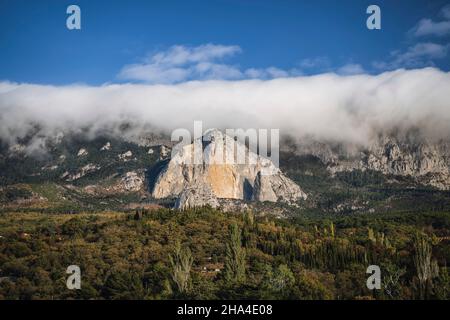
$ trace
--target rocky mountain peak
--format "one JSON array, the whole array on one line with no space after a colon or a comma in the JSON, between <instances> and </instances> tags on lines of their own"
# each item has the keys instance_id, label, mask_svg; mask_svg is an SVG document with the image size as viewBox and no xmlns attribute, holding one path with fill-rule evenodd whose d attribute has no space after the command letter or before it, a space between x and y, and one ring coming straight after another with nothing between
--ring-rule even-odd
<instances>
[{"instance_id":1,"label":"rocky mountain peak","mask_svg":"<svg viewBox=\"0 0 450 320\"><path fill-rule=\"evenodd\" d=\"M152 194L154 198L178 197L176 207L181 208L206 205L218 207L218 199L282 202L293 203L301 199L306 199L306 195L297 184L288 178L268 159L261 156L250 150L242 143L216 129L205 132L203 137L195 140L190 144L175 148L172 157L159 174L153 187Z\"/></svg>"}]
</instances>

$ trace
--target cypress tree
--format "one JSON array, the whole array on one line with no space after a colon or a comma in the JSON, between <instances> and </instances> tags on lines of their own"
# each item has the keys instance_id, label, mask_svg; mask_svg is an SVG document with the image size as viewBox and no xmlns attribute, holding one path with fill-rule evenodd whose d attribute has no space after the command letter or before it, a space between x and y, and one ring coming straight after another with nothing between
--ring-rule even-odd
<instances>
[{"instance_id":1,"label":"cypress tree","mask_svg":"<svg viewBox=\"0 0 450 320\"><path fill-rule=\"evenodd\" d=\"M169 259L172 269L172 279L174 283L175 283L179 293L183 294L188 292L190 283L190 271L192 267L193 262L193 258L191 252L189 248L182 248L180 242L177 242L173 254L169 254Z\"/></svg>"},{"instance_id":2,"label":"cypress tree","mask_svg":"<svg viewBox=\"0 0 450 320\"><path fill-rule=\"evenodd\" d=\"M241 239L241 231L236 224L231 224L229 232L229 238L226 249L226 254L224 270L225 280L234 283L241 282L245 280L245 259L246 255L245 250L242 246Z\"/></svg>"}]
</instances>

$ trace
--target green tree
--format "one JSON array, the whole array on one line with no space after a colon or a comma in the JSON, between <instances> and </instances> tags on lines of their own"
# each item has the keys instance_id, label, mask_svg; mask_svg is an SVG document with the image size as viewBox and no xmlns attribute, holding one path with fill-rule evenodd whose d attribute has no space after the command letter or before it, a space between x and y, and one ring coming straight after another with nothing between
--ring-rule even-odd
<instances>
[{"instance_id":1,"label":"green tree","mask_svg":"<svg viewBox=\"0 0 450 320\"><path fill-rule=\"evenodd\" d=\"M430 241L426 235L417 233L416 234L413 240L415 252L414 257L414 264L416 269L417 275L419 282L419 295L421 300L427 298L432 285L431 281L434 276L437 276L437 266L435 262L431 260L432 258L432 249Z\"/></svg>"},{"instance_id":2,"label":"green tree","mask_svg":"<svg viewBox=\"0 0 450 320\"><path fill-rule=\"evenodd\" d=\"M143 299L145 295L141 277L139 275L132 271L127 272L123 271L113 271L108 277L104 285L103 292L104 296L109 299L130 300Z\"/></svg>"},{"instance_id":3,"label":"green tree","mask_svg":"<svg viewBox=\"0 0 450 320\"><path fill-rule=\"evenodd\" d=\"M446 300L450 299L450 276L446 267L442 267L438 277L435 281L434 292L434 297L437 299L442 300Z\"/></svg>"},{"instance_id":4,"label":"green tree","mask_svg":"<svg viewBox=\"0 0 450 320\"><path fill-rule=\"evenodd\" d=\"M334 238L335 238L335 226L333 222L332 221L330 225L330 229L331 237Z\"/></svg>"},{"instance_id":5,"label":"green tree","mask_svg":"<svg viewBox=\"0 0 450 320\"><path fill-rule=\"evenodd\" d=\"M277 267L276 269L272 270L272 266L268 265L262 283L262 288L268 292L269 296L263 298L287 298L289 294L290 288L291 290L295 283L295 277L293 273L287 265L283 264Z\"/></svg>"},{"instance_id":6,"label":"green tree","mask_svg":"<svg viewBox=\"0 0 450 320\"><path fill-rule=\"evenodd\" d=\"M190 287L190 273L192 266L193 262L193 258L190 249L186 247L182 247L178 240L175 245L175 248L173 253L169 255L169 260L171 265L172 271L172 279L176 286L176 288L180 294L185 294L189 291Z\"/></svg>"},{"instance_id":7,"label":"green tree","mask_svg":"<svg viewBox=\"0 0 450 320\"><path fill-rule=\"evenodd\" d=\"M236 283L241 282L245 280L245 259L246 255L245 250L242 246L241 239L241 231L236 224L231 224L229 231L229 238L226 249L226 254L224 270L225 280L231 283Z\"/></svg>"},{"instance_id":8,"label":"green tree","mask_svg":"<svg viewBox=\"0 0 450 320\"><path fill-rule=\"evenodd\" d=\"M371 242L375 244L376 242L375 234L374 233L373 229L369 227L368 229L367 227L368 234L368 238Z\"/></svg>"}]
</instances>

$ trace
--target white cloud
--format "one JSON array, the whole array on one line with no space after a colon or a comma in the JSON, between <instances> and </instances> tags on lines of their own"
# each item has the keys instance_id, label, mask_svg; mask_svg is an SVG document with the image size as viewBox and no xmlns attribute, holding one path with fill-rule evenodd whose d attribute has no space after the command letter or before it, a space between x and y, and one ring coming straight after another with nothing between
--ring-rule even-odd
<instances>
[{"instance_id":1,"label":"white cloud","mask_svg":"<svg viewBox=\"0 0 450 320\"><path fill-rule=\"evenodd\" d=\"M435 36L443 36L450 35L450 4L442 8L439 15L445 20L441 21L434 21L431 19L425 18L420 20L409 32L411 34L416 37Z\"/></svg>"},{"instance_id":2,"label":"white cloud","mask_svg":"<svg viewBox=\"0 0 450 320\"><path fill-rule=\"evenodd\" d=\"M158 52L146 58L143 63L127 65L123 67L118 76L122 80L140 81L152 84L170 84L179 83L191 80L226 80L249 79L269 79L296 76L302 73L296 69L284 70L273 66L265 68L249 68L245 70L241 70L238 66L219 62L219 60L232 56L242 51L239 46L230 46L207 44L196 47L189 47L178 45L170 47L167 51Z\"/></svg>"},{"instance_id":3,"label":"white cloud","mask_svg":"<svg viewBox=\"0 0 450 320\"><path fill-rule=\"evenodd\" d=\"M294 70L288 71L274 67L269 67L263 69L253 68L247 69L244 73L247 78L256 79L267 79L278 78L289 77L295 75Z\"/></svg>"},{"instance_id":4,"label":"white cloud","mask_svg":"<svg viewBox=\"0 0 450 320\"><path fill-rule=\"evenodd\" d=\"M436 59L443 58L447 55L448 47L446 46L434 43L419 43L409 48L405 53L396 54L396 60L400 63L404 63L409 64L414 61L418 59L423 58Z\"/></svg>"},{"instance_id":5,"label":"white cloud","mask_svg":"<svg viewBox=\"0 0 450 320\"><path fill-rule=\"evenodd\" d=\"M291 74L289 72L275 67L270 67L266 69L267 74L268 72L269 77L274 78L287 77Z\"/></svg>"},{"instance_id":6,"label":"white cloud","mask_svg":"<svg viewBox=\"0 0 450 320\"><path fill-rule=\"evenodd\" d=\"M440 15L445 19L450 20L450 4L445 6L441 9Z\"/></svg>"},{"instance_id":7,"label":"white cloud","mask_svg":"<svg viewBox=\"0 0 450 320\"><path fill-rule=\"evenodd\" d=\"M300 69L316 69L322 70L329 69L331 64L330 59L327 57L317 57L313 58L310 58L302 59L299 64Z\"/></svg>"},{"instance_id":8,"label":"white cloud","mask_svg":"<svg viewBox=\"0 0 450 320\"><path fill-rule=\"evenodd\" d=\"M123 79L132 80L138 80L147 82L152 83L175 83L185 81L191 74L191 70L185 68L166 66L161 66L154 64L144 64L138 65L134 64L125 66L120 73L119 77Z\"/></svg>"},{"instance_id":9,"label":"white cloud","mask_svg":"<svg viewBox=\"0 0 450 320\"><path fill-rule=\"evenodd\" d=\"M265 74L265 70L261 69L254 68L250 68L245 71L245 75L249 78L258 79L258 78L260 79L264 78Z\"/></svg>"},{"instance_id":10,"label":"white cloud","mask_svg":"<svg viewBox=\"0 0 450 320\"><path fill-rule=\"evenodd\" d=\"M195 72L197 74L197 78L209 80L212 79L237 79L242 78L242 74L240 70L236 67L223 64L218 64L207 62L201 62L194 66Z\"/></svg>"},{"instance_id":11,"label":"white cloud","mask_svg":"<svg viewBox=\"0 0 450 320\"><path fill-rule=\"evenodd\" d=\"M399 68L416 68L428 66L434 66L433 60L445 58L448 53L449 45L443 45L435 43L428 42L426 43L418 43L410 47L405 51L401 51L397 50L391 53L391 60L386 62L374 62L373 65L378 69L387 70L391 70Z\"/></svg>"},{"instance_id":12,"label":"white cloud","mask_svg":"<svg viewBox=\"0 0 450 320\"><path fill-rule=\"evenodd\" d=\"M446 21L436 22L430 19L423 19L418 22L418 23L412 30L411 32L417 37L430 36L442 36L450 34L450 21Z\"/></svg>"},{"instance_id":13,"label":"white cloud","mask_svg":"<svg viewBox=\"0 0 450 320\"><path fill-rule=\"evenodd\" d=\"M436 60L442 59L448 56L450 45L449 43L439 43L421 40L422 41L409 46L404 50L396 50L391 52L389 58L383 61L375 61L371 64L375 69L382 70L394 70L400 68L416 68L431 67L435 66ZM428 18L421 19L413 28L409 30L407 34L411 37L420 38L420 37L441 36L450 35L450 5L446 5L440 10L439 14L444 20L438 22ZM410 40L417 41L417 39L410 38Z\"/></svg>"},{"instance_id":14,"label":"white cloud","mask_svg":"<svg viewBox=\"0 0 450 320\"><path fill-rule=\"evenodd\" d=\"M234 45L231 46L208 44L195 47L189 47L178 45L173 46L168 50L164 52L160 52L153 55L147 61L152 64L165 65L183 65L189 63L195 63L215 60L221 58L234 55L241 52L241 47Z\"/></svg>"},{"instance_id":15,"label":"white cloud","mask_svg":"<svg viewBox=\"0 0 450 320\"><path fill-rule=\"evenodd\" d=\"M238 68L224 64L217 63L218 60L235 55L241 51L240 46L227 46L221 45L207 44L195 47L189 47L178 45L172 46L166 51L158 52L145 59L143 63L127 65L123 67L118 76L121 79L142 81L150 83L161 83L165 84L176 83L194 79L200 80L209 79L236 79L242 76Z\"/></svg>"},{"instance_id":16,"label":"white cloud","mask_svg":"<svg viewBox=\"0 0 450 320\"><path fill-rule=\"evenodd\" d=\"M331 73L321 75L265 80L213 81L199 81L170 85L116 84L96 87L75 85L69 86L53 86L0 82L0 138L11 143L24 136L38 125L41 140L43 136L55 136L58 131L80 132L84 128L93 136L102 131L123 136L133 136L146 128L159 129L169 132L176 128L192 128L193 120L203 120L205 128L280 128L282 134L291 134L298 137L311 136L321 139L364 143L381 130L419 128L428 136L447 138L450 134L450 102L448 89L450 85L450 74L431 68L416 70L399 70L376 75L364 75L344 76ZM124 133L118 128L125 122L131 124L130 131Z\"/></svg>"},{"instance_id":17,"label":"white cloud","mask_svg":"<svg viewBox=\"0 0 450 320\"><path fill-rule=\"evenodd\" d=\"M347 75L353 75L366 73L363 67L359 64L349 63L339 68L337 71L338 74Z\"/></svg>"}]
</instances>

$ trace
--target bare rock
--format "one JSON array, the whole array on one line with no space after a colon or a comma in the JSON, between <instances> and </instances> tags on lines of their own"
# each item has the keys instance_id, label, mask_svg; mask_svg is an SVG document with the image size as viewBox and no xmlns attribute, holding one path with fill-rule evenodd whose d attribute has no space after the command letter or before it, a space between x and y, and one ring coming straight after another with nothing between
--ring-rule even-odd
<instances>
[{"instance_id":1,"label":"bare rock","mask_svg":"<svg viewBox=\"0 0 450 320\"><path fill-rule=\"evenodd\" d=\"M111 150L111 144L112 143L108 142L103 146L101 147L100 151L107 151Z\"/></svg>"},{"instance_id":2,"label":"bare rock","mask_svg":"<svg viewBox=\"0 0 450 320\"><path fill-rule=\"evenodd\" d=\"M200 185L198 186L192 185L183 190L176 201L175 208L180 209L185 209L197 207L212 206L210 207L216 208L219 206L219 202L217 198L214 194L211 188L206 184L204 185Z\"/></svg>"},{"instance_id":3,"label":"bare rock","mask_svg":"<svg viewBox=\"0 0 450 320\"><path fill-rule=\"evenodd\" d=\"M122 184L124 189L129 192L138 191L142 189L144 184L144 177L140 174L134 171L130 171L132 172L128 172L121 178Z\"/></svg>"},{"instance_id":4,"label":"bare rock","mask_svg":"<svg viewBox=\"0 0 450 320\"><path fill-rule=\"evenodd\" d=\"M84 148L82 148L78 151L77 156L80 157L88 155L88 151Z\"/></svg>"},{"instance_id":5,"label":"bare rock","mask_svg":"<svg viewBox=\"0 0 450 320\"><path fill-rule=\"evenodd\" d=\"M291 203L306 198L306 194L291 180L285 176L270 160L260 156L249 150L241 143L217 130L211 130L204 135L203 139L198 139L192 143L179 149L158 176L151 195L156 198L179 197L176 206L180 208L206 205L217 206L216 199L226 199L283 202ZM195 161L200 150L200 163Z\"/></svg>"}]
</instances>

